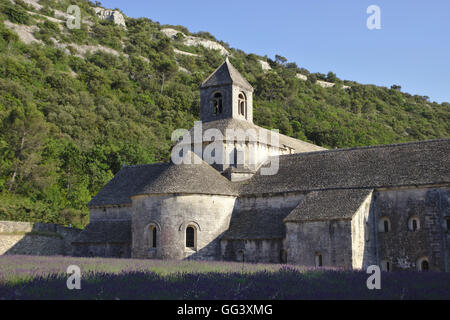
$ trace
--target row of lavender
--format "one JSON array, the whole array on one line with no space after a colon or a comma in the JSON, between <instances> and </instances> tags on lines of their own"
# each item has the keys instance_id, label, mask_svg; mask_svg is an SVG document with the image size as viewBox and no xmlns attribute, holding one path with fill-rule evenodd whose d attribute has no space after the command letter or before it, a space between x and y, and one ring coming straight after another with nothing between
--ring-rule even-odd
<instances>
[{"instance_id":1,"label":"row of lavender","mask_svg":"<svg viewBox=\"0 0 450 320\"><path fill-rule=\"evenodd\" d=\"M422 273L410 272L382 273L381 290L369 290L366 285L368 276L364 271L308 269L291 266L269 265L256 265L214 262L124 260L118 259L86 259L63 257L44 258L46 257L2 256L0 260L0 299L450 299L450 273ZM65 272L68 265L79 265L82 271L81 290L69 290L65 284L68 276Z\"/></svg>"}]
</instances>

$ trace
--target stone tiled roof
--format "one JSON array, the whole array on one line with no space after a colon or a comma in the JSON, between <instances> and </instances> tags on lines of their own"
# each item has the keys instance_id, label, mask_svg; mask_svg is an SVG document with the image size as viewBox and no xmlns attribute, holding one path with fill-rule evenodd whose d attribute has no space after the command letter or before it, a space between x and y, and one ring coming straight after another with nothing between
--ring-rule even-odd
<instances>
[{"instance_id":1,"label":"stone tiled roof","mask_svg":"<svg viewBox=\"0 0 450 320\"><path fill-rule=\"evenodd\" d=\"M72 243L131 243L131 220L121 220L119 221L97 221L89 223L83 231L76 237Z\"/></svg>"},{"instance_id":2,"label":"stone tiled roof","mask_svg":"<svg viewBox=\"0 0 450 320\"><path fill-rule=\"evenodd\" d=\"M237 192L230 181L223 176L215 169L202 160L198 158L200 163L198 164L184 164L176 165L172 163L166 165L165 169L161 171L159 175L155 176L150 179L140 187L136 194L180 193L203 194L228 195L232 195L236 196Z\"/></svg>"},{"instance_id":3,"label":"stone tiled roof","mask_svg":"<svg viewBox=\"0 0 450 320\"><path fill-rule=\"evenodd\" d=\"M124 167L91 201L87 206L97 206L130 204L132 195L156 193L189 193L231 195L244 195L292 192L307 192L316 190L372 188L439 184L450 183L450 139L444 139L400 144L319 151L280 156L278 174L265 176L258 172L249 180L237 183L232 183L203 161L200 165L176 165L168 163Z\"/></svg>"},{"instance_id":4,"label":"stone tiled roof","mask_svg":"<svg viewBox=\"0 0 450 320\"><path fill-rule=\"evenodd\" d=\"M231 220L229 229L223 234L222 239L250 239L254 240L261 239L281 239L285 237L285 227L283 223L283 219L288 216L291 211L296 207L291 205L291 207L279 208L262 208L250 210L239 210L233 213Z\"/></svg>"},{"instance_id":5,"label":"stone tiled roof","mask_svg":"<svg viewBox=\"0 0 450 320\"><path fill-rule=\"evenodd\" d=\"M245 181L240 189L240 195L251 194L280 193L298 191L302 192L307 191L346 188L371 188L422 185L450 183L450 139L443 139L400 144L330 150L279 156L279 169L277 175L261 175L259 170L250 180Z\"/></svg>"},{"instance_id":6,"label":"stone tiled roof","mask_svg":"<svg viewBox=\"0 0 450 320\"><path fill-rule=\"evenodd\" d=\"M253 87L251 85L235 68L228 60L228 57L225 62L221 65L202 83L201 88L205 88L207 87L224 85L233 84L238 85L244 89L251 91L253 91Z\"/></svg>"},{"instance_id":7,"label":"stone tiled roof","mask_svg":"<svg viewBox=\"0 0 450 320\"><path fill-rule=\"evenodd\" d=\"M176 165L172 163L166 163L132 166L127 166L117 173L113 179L89 202L88 206L120 205L131 203L131 196L143 194L156 194L179 193L230 195L237 195L237 190L234 188L232 183L204 161L200 160L200 164L184 164Z\"/></svg>"},{"instance_id":8,"label":"stone tiled roof","mask_svg":"<svg viewBox=\"0 0 450 320\"><path fill-rule=\"evenodd\" d=\"M240 120L232 118L223 119L214 121L204 122L202 124L202 131L210 129L215 129L219 130L222 134L225 139L226 137L226 129L238 130L242 130L245 132L250 129L254 130L258 139L260 135L264 135L267 141L266 142L270 144L271 140L271 131L256 125L248 121L244 120ZM296 153L304 152L308 152L322 150L326 150L325 148L300 140L281 134L279 134L279 145L281 146L285 145L295 150ZM189 132L191 136L192 140L194 136L194 128L191 128ZM247 137L243 137L242 141L244 141Z\"/></svg>"},{"instance_id":9,"label":"stone tiled roof","mask_svg":"<svg viewBox=\"0 0 450 320\"><path fill-rule=\"evenodd\" d=\"M325 220L344 219L350 219L359 208L366 198L372 193L373 189L339 189L335 190L313 191L307 194L297 207L283 220L286 222L313 221Z\"/></svg>"}]
</instances>

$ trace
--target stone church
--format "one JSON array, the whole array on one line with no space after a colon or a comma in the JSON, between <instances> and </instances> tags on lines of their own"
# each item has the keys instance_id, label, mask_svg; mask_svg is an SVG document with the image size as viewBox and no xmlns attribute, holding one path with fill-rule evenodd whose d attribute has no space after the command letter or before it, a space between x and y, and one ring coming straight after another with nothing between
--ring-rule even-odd
<instances>
[{"instance_id":1,"label":"stone church","mask_svg":"<svg viewBox=\"0 0 450 320\"><path fill-rule=\"evenodd\" d=\"M387 271L405 269L450 271L450 139L434 140L399 144L327 150L319 146L279 134L276 143L269 139L244 139L226 135L227 130L253 131L259 134L270 131L253 124L252 86L227 60L201 84L201 134L212 128L227 136L219 141L205 135L204 140L192 142L190 155L199 159L194 163L163 163L126 166L89 202L90 223L73 242L75 256L126 257L148 259L189 259L279 263L360 269L375 264ZM222 158L230 161L217 161L211 164L203 160L202 153L214 142L219 147ZM278 164L276 174L262 174L275 156ZM250 149L256 150L253 163L247 160ZM231 161L237 157L244 161ZM179 141L176 147L185 142Z\"/></svg>"}]
</instances>

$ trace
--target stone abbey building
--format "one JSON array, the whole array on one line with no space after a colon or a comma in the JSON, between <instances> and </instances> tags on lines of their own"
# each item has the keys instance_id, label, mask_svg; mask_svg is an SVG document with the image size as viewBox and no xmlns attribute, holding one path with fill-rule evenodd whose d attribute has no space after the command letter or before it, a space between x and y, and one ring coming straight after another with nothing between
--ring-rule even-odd
<instances>
[{"instance_id":1,"label":"stone abbey building","mask_svg":"<svg viewBox=\"0 0 450 320\"><path fill-rule=\"evenodd\" d=\"M207 135L199 142L194 140L188 147L200 156L213 142L218 144L223 161L210 164L200 159L195 163L162 163L124 167L90 202L90 223L73 242L75 256L92 256L129 257L148 259L189 259L285 263L313 266L333 266L358 269L377 264L385 270L413 269L449 271L450 247L450 139L436 140L400 144L327 150L321 147L279 134L277 142L260 138L267 130L253 124L252 87L227 60L200 86L202 134L213 128L227 137L218 142ZM226 136L226 130L256 131L258 137L252 140ZM277 174L263 174L274 157L278 160ZM254 162L248 161L250 150L254 151ZM180 140L176 147L187 142Z\"/></svg>"}]
</instances>

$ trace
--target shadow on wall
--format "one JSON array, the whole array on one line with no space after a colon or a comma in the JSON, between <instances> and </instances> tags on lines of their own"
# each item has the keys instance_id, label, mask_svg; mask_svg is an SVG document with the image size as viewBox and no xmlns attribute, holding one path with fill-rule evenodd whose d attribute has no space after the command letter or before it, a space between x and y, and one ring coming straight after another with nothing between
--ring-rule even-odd
<instances>
[{"instance_id":1,"label":"shadow on wall","mask_svg":"<svg viewBox=\"0 0 450 320\"><path fill-rule=\"evenodd\" d=\"M131 221L127 220L107 220L103 221L96 221L89 223L83 231L72 241L73 249L72 253L74 256L85 257L106 257L129 258L131 257Z\"/></svg>"},{"instance_id":2,"label":"shadow on wall","mask_svg":"<svg viewBox=\"0 0 450 320\"><path fill-rule=\"evenodd\" d=\"M104 243L73 243L73 248L72 255L76 257L93 257L116 258L131 258L131 243L113 243L108 242Z\"/></svg>"},{"instance_id":3,"label":"shadow on wall","mask_svg":"<svg viewBox=\"0 0 450 320\"><path fill-rule=\"evenodd\" d=\"M25 255L41 255L45 256L58 255L72 255L72 247L71 243L74 238L78 236L81 231L80 229L65 227L60 225L43 223L22 222L10 221L0 221L0 255L7 254L16 255L20 254Z\"/></svg>"},{"instance_id":4,"label":"shadow on wall","mask_svg":"<svg viewBox=\"0 0 450 320\"><path fill-rule=\"evenodd\" d=\"M198 260L213 260L257 263L286 263L286 254L283 243L283 236L285 236L285 227L282 219L294 208L286 208L282 210L275 215L273 210L259 210L260 212L253 210L240 210L236 201L232 214L231 214L229 227L201 249L196 250L189 247L189 242L196 241L204 231L194 230L197 232L190 241L188 238L188 233L185 232L184 246L185 259ZM279 234L278 237L266 233L268 224L273 229L277 229ZM247 217L249 212L257 217L256 221L248 221ZM278 229L274 226L278 223ZM245 232L246 237L242 237Z\"/></svg>"}]
</instances>

